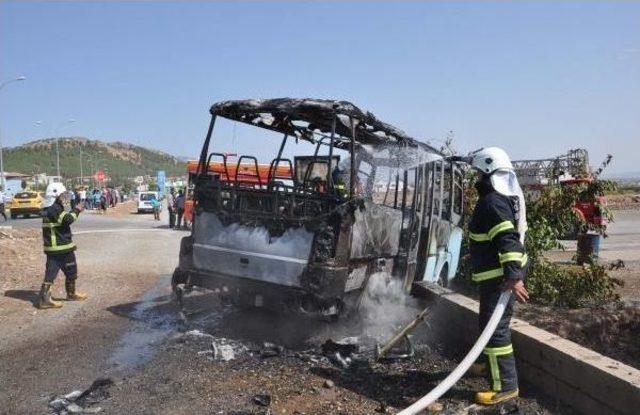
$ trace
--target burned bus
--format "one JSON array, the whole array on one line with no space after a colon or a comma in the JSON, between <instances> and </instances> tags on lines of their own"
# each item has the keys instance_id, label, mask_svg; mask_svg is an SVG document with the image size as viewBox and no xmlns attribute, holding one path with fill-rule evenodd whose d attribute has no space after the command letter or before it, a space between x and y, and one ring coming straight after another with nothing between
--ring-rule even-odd
<instances>
[{"instance_id":1,"label":"burned bus","mask_svg":"<svg viewBox=\"0 0 640 415\"><path fill-rule=\"evenodd\" d=\"M227 101L212 105L210 122L193 181L193 223L190 235L181 241L179 266L174 272L172 284L179 298L184 290L194 286L212 289L236 303L331 316L356 307L372 275L382 272L401 280L408 291L417 283L446 283L456 275L462 232L460 228L463 202L462 171L456 163L448 160L437 150L344 100L286 99ZM220 118L277 133L283 136L279 144L273 143L273 159L260 160L254 155L240 155L233 161L223 152L213 150L216 146L214 127ZM285 157L284 149L304 142L311 144L309 153Z\"/></svg>"}]
</instances>

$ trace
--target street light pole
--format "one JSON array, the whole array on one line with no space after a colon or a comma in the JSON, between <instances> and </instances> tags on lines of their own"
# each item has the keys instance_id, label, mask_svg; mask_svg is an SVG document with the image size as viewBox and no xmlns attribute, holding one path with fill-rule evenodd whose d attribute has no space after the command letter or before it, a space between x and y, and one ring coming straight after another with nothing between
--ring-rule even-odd
<instances>
[{"instance_id":1,"label":"street light pole","mask_svg":"<svg viewBox=\"0 0 640 415\"><path fill-rule=\"evenodd\" d=\"M80 143L80 184L82 187L83 183L83 172L82 155L82 143Z\"/></svg>"},{"instance_id":2,"label":"street light pole","mask_svg":"<svg viewBox=\"0 0 640 415\"><path fill-rule=\"evenodd\" d=\"M5 177L4 173L3 154L3 148L1 136L1 130L0 133L0 190L5 190ZM0 84L0 90L7 85L13 82L19 81L23 81L27 78L23 76L16 77L17 78L4 82Z\"/></svg>"}]
</instances>

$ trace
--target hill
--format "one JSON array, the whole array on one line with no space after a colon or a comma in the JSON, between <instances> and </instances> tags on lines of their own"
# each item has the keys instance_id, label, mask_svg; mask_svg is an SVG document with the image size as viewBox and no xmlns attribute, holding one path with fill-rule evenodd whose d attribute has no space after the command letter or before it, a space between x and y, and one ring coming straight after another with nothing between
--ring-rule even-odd
<instances>
[{"instance_id":1,"label":"hill","mask_svg":"<svg viewBox=\"0 0 640 415\"><path fill-rule=\"evenodd\" d=\"M126 143L118 142L107 143L99 140L92 140L82 137L65 137L59 139L60 167L62 176L66 178L80 177L80 155L82 151L83 176L89 176L99 169L116 180L143 175L155 175L158 170L165 170L168 176L180 175L185 173L185 164L176 157L166 153ZM5 171L14 171L29 174L46 173L54 176L56 172L56 151L55 139L51 138L31 142L4 150Z\"/></svg>"}]
</instances>

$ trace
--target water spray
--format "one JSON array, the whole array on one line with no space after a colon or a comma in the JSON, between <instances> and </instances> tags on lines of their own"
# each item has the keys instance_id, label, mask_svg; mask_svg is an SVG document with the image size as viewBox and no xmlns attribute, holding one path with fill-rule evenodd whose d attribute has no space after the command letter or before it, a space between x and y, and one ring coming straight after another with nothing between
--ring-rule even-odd
<instances>
[{"instance_id":1,"label":"water spray","mask_svg":"<svg viewBox=\"0 0 640 415\"><path fill-rule=\"evenodd\" d=\"M503 314L510 299L511 291L504 291L499 298L497 305L488 323L474 345L462 361L445 379L426 395L407 408L401 411L398 415L416 415L430 405L444 394L469 370L470 366L474 363L488 343L496 328Z\"/></svg>"}]
</instances>

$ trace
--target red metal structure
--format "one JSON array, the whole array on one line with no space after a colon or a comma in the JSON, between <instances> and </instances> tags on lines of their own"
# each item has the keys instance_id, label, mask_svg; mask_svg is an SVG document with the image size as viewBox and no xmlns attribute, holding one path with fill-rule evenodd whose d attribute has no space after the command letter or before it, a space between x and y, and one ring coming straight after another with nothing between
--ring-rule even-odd
<instances>
[{"instance_id":1,"label":"red metal structure","mask_svg":"<svg viewBox=\"0 0 640 415\"><path fill-rule=\"evenodd\" d=\"M554 158L512 161L522 189L532 198L537 198L536 193L549 184L558 183L562 186L574 186L593 182L597 174L593 173L589 163L588 153L586 149L571 149L565 154ZM577 200L574 205L575 212L587 222L597 225L604 225L605 221L597 204L592 200ZM597 203L604 203L603 198L598 198Z\"/></svg>"}]
</instances>

